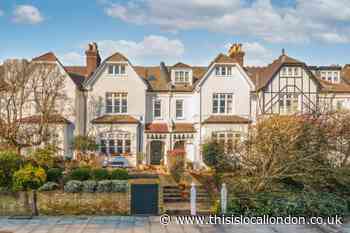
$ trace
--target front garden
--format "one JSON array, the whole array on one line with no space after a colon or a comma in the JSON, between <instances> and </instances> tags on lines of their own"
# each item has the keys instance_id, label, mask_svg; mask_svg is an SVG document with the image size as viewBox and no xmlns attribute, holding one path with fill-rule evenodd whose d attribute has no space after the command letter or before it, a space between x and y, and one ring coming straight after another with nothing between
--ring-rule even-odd
<instances>
[{"instance_id":1,"label":"front garden","mask_svg":"<svg viewBox=\"0 0 350 233\"><path fill-rule=\"evenodd\" d=\"M17 206L17 214L20 214L19 208L27 214L129 214L129 172L125 169L116 169L110 170L96 166L90 166L83 162L64 160L56 156L56 151L50 147L46 147L35 150L27 156L21 156L14 151L8 150L0 152L0 200L3 201L1 208L4 215L6 213L5 208L7 203Z\"/></svg>"},{"instance_id":2,"label":"front garden","mask_svg":"<svg viewBox=\"0 0 350 233\"><path fill-rule=\"evenodd\" d=\"M218 141L208 141L203 146L203 154L205 162L211 169L205 176L204 172L198 176L217 201L219 200L220 192L223 183L225 183L228 190L228 213L237 215L254 216L268 215L273 216L319 216L323 217L336 215L349 216L350 210L350 168L348 159L350 154L350 118L348 113L340 113L330 116L275 116L260 121L251 129L249 134L243 142L235 142L234 146ZM220 212L220 203L216 202L216 211Z\"/></svg>"}]
</instances>

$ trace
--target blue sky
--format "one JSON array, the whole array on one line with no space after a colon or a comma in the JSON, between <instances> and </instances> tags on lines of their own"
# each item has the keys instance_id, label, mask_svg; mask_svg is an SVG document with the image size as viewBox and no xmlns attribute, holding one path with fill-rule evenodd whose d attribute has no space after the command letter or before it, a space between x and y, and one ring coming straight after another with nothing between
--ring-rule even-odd
<instances>
[{"instance_id":1,"label":"blue sky","mask_svg":"<svg viewBox=\"0 0 350 233\"><path fill-rule=\"evenodd\" d=\"M62 0L58 1L36 0L29 1L19 0L0 0L0 61L10 58L31 58L52 50L67 65L78 65L84 63L84 48L88 42L96 41L104 58L116 51L124 53L134 64L157 65L161 60L171 64L180 61L196 65L207 65L219 52L226 52L230 43L242 43L246 54L246 64L251 65L267 65L280 54L283 47L289 55L304 61L311 65L345 64L350 63L350 2L346 0L286 0L282 1L274 0L132 0Z\"/></svg>"}]
</instances>

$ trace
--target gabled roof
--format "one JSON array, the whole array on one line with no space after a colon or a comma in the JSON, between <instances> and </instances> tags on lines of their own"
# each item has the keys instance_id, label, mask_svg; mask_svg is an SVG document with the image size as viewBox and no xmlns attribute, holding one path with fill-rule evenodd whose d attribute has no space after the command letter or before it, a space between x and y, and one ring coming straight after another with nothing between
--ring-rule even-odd
<instances>
[{"instance_id":1,"label":"gabled roof","mask_svg":"<svg viewBox=\"0 0 350 233\"><path fill-rule=\"evenodd\" d=\"M333 83L323 80L319 79L319 80L321 84L321 89L320 91L324 93L350 93L350 85L346 83Z\"/></svg>"},{"instance_id":2,"label":"gabled roof","mask_svg":"<svg viewBox=\"0 0 350 233\"><path fill-rule=\"evenodd\" d=\"M176 64L171 67L173 68L189 68L190 70L191 66L181 62L180 62L176 63Z\"/></svg>"},{"instance_id":3,"label":"gabled roof","mask_svg":"<svg viewBox=\"0 0 350 233\"><path fill-rule=\"evenodd\" d=\"M73 81L78 87L82 87L83 82L84 82L87 77L87 70L85 66L66 66L64 67L66 71L70 76Z\"/></svg>"},{"instance_id":4,"label":"gabled roof","mask_svg":"<svg viewBox=\"0 0 350 233\"><path fill-rule=\"evenodd\" d=\"M256 90L259 90L266 86L274 76L280 68L284 65L301 65L306 67L305 63L298 60L290 57L284 54L283 53L280 57L267 66L265 67L245 67L245 69L252 81L255 85Z\"/></svg>"},{"instance_id":5,"label":"gabled roof","mask_svg":"<svg viewBox=\"0 0 350 233\"><path fill-rule=\"evenodd\" d=\"M220 53L212 62L213 63L235 63L238 62L234 59L224 54Z\"/></svg>"},{"instance_id":6,"label":"gabled roof","mask_svg":"<svg viewBox=\"0 0 350 233\"><path fill-rule=\"evenodd\" d=\"M37 61L50 62L54 62L58 61L58 60L54 53L53 52L50 52L46 53L37 57L33 58L32 61Z\"/></svg>"},{"instance_id":7,"label":"gabled roof","mask_svg":"<svg viewBox=\"0 0 350 233\"><path fill-rule=\"evenodd\" d=\"M105 60L105 61L110 62L129 62L129 60L122 54L118 52L117 52L113 54L106 59Z\"/></svg>"}]
</instances>

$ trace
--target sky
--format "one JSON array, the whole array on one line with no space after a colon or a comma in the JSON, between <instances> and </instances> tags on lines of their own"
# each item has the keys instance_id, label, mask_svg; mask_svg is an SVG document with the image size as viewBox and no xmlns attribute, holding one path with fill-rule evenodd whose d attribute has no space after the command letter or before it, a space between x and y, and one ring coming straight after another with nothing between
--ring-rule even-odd
<instances>
[{"instance_id":1,"label":"sky","mask_svg":"<svg viewBox=\"0 0 350 233\"><path fill-rule=\"evenodd\" d=\"M208 65L218 53L226 53L231 43L242 43L246 53L245 64L252 66L263 66L269 64L280 55L283 48L289 56L299 59L310 65L350 64L350 0L175 0L61 0L57 1L37 0L0 0L0 62L10 58L25 58L30 59L50 51L54 52L64 65L84 65L84 50L89 42L97 42L103 59L115 52L122 52L134 65L158 65L162 60L171 65L179 61L193 65Z\"/></svg>"}]
</instances>

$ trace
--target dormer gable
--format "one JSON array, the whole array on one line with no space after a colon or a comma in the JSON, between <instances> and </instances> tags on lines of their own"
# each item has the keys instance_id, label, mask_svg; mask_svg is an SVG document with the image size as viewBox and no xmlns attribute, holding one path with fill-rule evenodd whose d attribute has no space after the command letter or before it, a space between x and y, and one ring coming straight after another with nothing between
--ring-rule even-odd
<instances>
[{"instance_id":1,"label":"dormer gable","mask_svg":"<svg viewBox=\"0 0 350 233\"><path fill-rule=\"evenodd\" d=\"M171 77L172 85L187 85L191 86L193 83L193 71L191 67L191 66L188 65L180 62L171 67Z\"/></svg>"}]
</instances>

